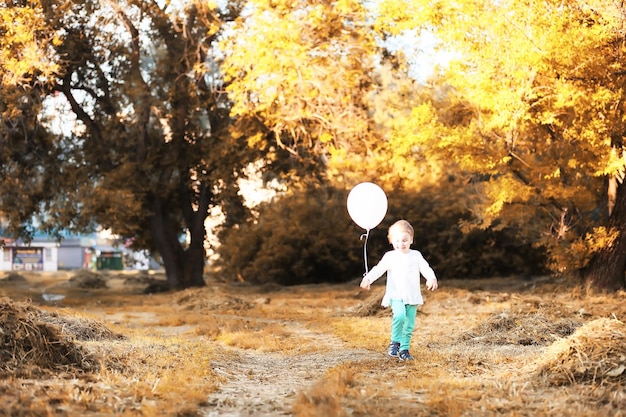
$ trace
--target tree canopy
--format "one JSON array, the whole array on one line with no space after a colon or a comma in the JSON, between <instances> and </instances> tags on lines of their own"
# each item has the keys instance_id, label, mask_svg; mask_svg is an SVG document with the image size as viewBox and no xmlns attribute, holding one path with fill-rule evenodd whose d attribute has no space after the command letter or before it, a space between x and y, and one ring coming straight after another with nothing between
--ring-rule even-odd
<instances>
[{"instance_id":1,"label":"tree canopy","mask_svg":"<svg viewBox=\"0 0 626 417\"><path fill-rule=\"evenodd\" d=\"M621 215L624 190L622 184L626 162L624 151L624 70L622 57L625 51L622 5L606 1L521 1L491 2L490 1L431 2L430 12L410 14L396 2L382 2L379 27L391 32L409 29L435 33L441 49L454 54L448 68L442 68L438 82L446 86L445 99L455 104L461 123L450 125L451 117L436 116L442 125L436 135L415 137L427 153L436 157L448 156L473 177L467 191L473 195L474 226L515 226L523 239L533 241L551 251L553 270L560 272L573 272L588 267L592 261L613 252L611 273L590 270L588 278L602 286L617 287L624 285L626 219ZM407 121L414 132L432 128L432 118L422 116L432 105L415 111ZM406 127L397 132L406 139Z\"/></svg>"},{"instance_id":2,"label":"tree canopy","mask_svg":"<svg viewBox=\"0 0 626 417\"><path fill-rule=\"evenodd\" d=\"M342 23L367 34L350 39L373 39L379 43L363 42L361 48L344 47L344 52L364 50L372 58L367 87L361 85L359 98L368 123L356 124L350 142L335 141L327 148L329 173L340 179L375 178L393 189L419 189L432 183L454 178L460 190L458 203L469 207L474 217L460 221L465 230L516 228L520 239L548 250L551 268L560 274L584 271L588 279L602 287L624 287L626 219L622 209L624 198L623 100L624 6L608 1L482 1L379 1L364 10L359 3L343 2L254 2L259 8L246 22L254 27L259 15L282 19L283 28L293 28L290 38L281 33L257 36L252 28L245 54L231 53L226 60L235 77L244 74L230 91L237 108L253 113L270 129L280 129L288 118L307 133L309 120L294 118L284 109L303 115L297 104L308 97L300 88L308 78L299 76L317 63L308 45L329 44L325 30L312 42L306 26L293 27L294 15L300 24L325 7L335 11L345 7L369 17L356 24L351 20L356 14L343 11ZM449 57L448 66L437 68L427 86L409 82L409 64L421 65L420 58L385 49L384 40L407 33L436 38L435 49ZM315 147L334 135L320 134L312 136ZM286 44L289 51L304 49L309 54L291 55L283 53ZM271 96L256 95L261 80ZM263 58L276 51L290 61ZM340 70L335 78L346 82ZM334 21L326 8L325 17ZM249 51L261 59L252 60Z\"/></svg>"},{"instance_id":3,"label":"tree canopy","mask_svg":"<svg viewBox=\"0 0 626 417\"><path fill-rule=\"evenodd\" d=\"M227 214L226 229L256 217L246 217L238 187L247 165L255 160L262 169L286 174L281 181L323 182L344 190L360 181L375 180L392 192L446 192L446 198L432 198L447 207L432 207L446 213L464 213L452 227L467 230L514 230L519 241L547 250L552 270L560 274L582 271L590 282L605 288L623 287L626 262L626 208L624 138L624 6L607 0L574 1L532 0L451 0L311 1L252 0L219 5L204 1L158 2L146 0L37 2L33 1L2 1L0 32L2 167L0 209L18 234L27 232L33 213L41 214L42 227L52 232L61 228L80 230L100 225L162 256L171 286L202 285L207 215L218 206ZM410 76L433 53L445 54L447 60L425 83ZM402 35L402 39L434 38L433 50L415 54L415 47L391 48L388 42ZM49 120L75 121L71 130L55 130Z\"/></svg>"},{"instance_id":4,"label":"tree canopy","mask_svg":"<svg viewBox=\"0 0 626 417\"><path fill-rule=\"evenodd\" d=\"M40 9L28 7L0 7L0 165L0 193L3 202L0 208L0 218L14 220L2 225L8 234L30 236L35 232L29 225L32 213L37 211L41 202L51 198L50 182L42 173L43 166L49 165L52 170L55 166L56 154L53 149L53 137L41 125L39 118L45 96L44 91L50 88L51 83L50 78L59 67L47 52L59 41L53 34L46 30L45 21Z\"/></svg>"},{"instance_id":5,"label":"tree canopy","mask_svg":"<svg viewBox=\"0 0 626 417\"><path fill-rule=\"evenodd\" d=\"M375 40L367 23L368 11L359 1L351 0L314 2L305 0L293 1L252 0L247 2L247 12L237 19L219 46L226 54L223 69L227 85L226 90L233 101L232 115L247 120L254 120L259 129L251 141L268 141L287 151L292 159L298 160L308 170L302 175L307 178L315 169L306 161L312 159L317 166L321 163L325 166L328 154L337 149L362 148L368 137L373 135L370 115L368 111L367 96L374 83L372 76L377 61Z\"/></svg>"},{"instance_id":6,"label":"tree canopy","mask_svg":"<svg viewBox=\"0 0 626 417\"><path fill-rule=\"evenodd\" d=\"M44 35L54 40L41 54L57 66L48 72L45 85L39 89L38 106L28 106L27 121L55 139L35 144L20 131L13 132L28 149L11 146L12 150L24 155L16 164L24 173L29 165L23 158L41 154L54 156L35 165L49 193L36 201L37 190L25 183L36 175L15 175L10 154L3 162L4 186L14 182L15 193L34 203L16 205L20 217L10 210L16 204L3 194L2 209L10 224L27 224L35 213L39 216L39 227L49 231L59 228L81 231L97 226L110 229L136 247L149 249L162 258L171 287L204 285L205 239L205 221L211 208L219 205L227 216L241 210L236 181L251 155L230 132L230 106L217 70L219 59L214 53L213 46L224 22L235 17L237 8L223 9L202 1L160 5L152 1L104 2L94 1L36 2L7 2L8 9L18 14L28 10L41 21L46 30ZM56 132L37 115L51 113L62 119L66 130ZM12 88L31 89L28 78L18 83L9 79L3 85L3 93ZM14 123L13 115L4 113L4 125ZM14 73L28 73L30 69L13 67ZM9 42L3 50L19 58L9 47ZM42 73L40 62L33 61L32 65ZM12 100L13 106L22 100Z\"/></svg>"}]
</instances>

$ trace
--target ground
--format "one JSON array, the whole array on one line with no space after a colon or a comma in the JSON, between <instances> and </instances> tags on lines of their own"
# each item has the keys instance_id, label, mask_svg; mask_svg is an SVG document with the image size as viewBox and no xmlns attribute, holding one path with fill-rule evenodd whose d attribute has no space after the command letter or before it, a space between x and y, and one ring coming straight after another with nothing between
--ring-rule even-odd
<instances>
[{"instance_id":1,"label":"ground","mask_svg":"<svg viewBox=\"0 0 626 417\"><path fill-rule=\"evenodd\" d=\"M425 304L420 310L411 350L416 361L402 362L386 356L391 313L379 306L384 284L376 283L370 292L359 289L357 281L339 285L310 285L287 287L218 282L207 277L207 287L146 295L145 290L164 279L161 273L71 271L60 273L25 273L0 275L0 338L4 364L0 364L0 416L118 416L388 416L392 415L453 416L624 416L626 408L626 364L625 293L601 294L552 277L521 278L515 277L480 280L440 280L440 290L425 293ZM68 348L60 358L42 356L58 344ZM51 340L33 343L35 328Z\"/></svg>"}]
</instances>

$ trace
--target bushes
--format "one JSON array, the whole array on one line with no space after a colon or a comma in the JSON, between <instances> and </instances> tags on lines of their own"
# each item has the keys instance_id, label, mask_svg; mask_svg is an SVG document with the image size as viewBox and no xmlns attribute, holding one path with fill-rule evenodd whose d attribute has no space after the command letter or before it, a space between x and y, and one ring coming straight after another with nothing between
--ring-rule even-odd
<instances>
[{"instance_id":1,"label":"bushes","mask_svg":"<svg viewBox=\"0 0 626 417\"><path fill-rule=\"evenodd\" d=\"M362 264L359 257L362 256L362 243L359 239L359 231L350 219L345 206L347 192L328 188L316 188L276 199L258 206L258 217L236 228L222 232L221 245L218 250L220 257L219 264L226 279L242 279L249 282L260 283L272 282L287 285L324 282L346 282L362 275Z\"/></svg>"},{"instance_id":2,"label":"bushes","mask_svg":"<svg viewBox=\"0 0 626 417\"><path fill-rule=\"evenodd\" d=\"M348 191L325 187L317 187L278 198L256 207L258 215L246 223L222 233L218 264L225 279L230 280L238 279L254 283L274 283L288 285L327 282L332 283L344 282L360 278L364 272L363 255L363 241L358 238L364 231L352 222L345 207ZM415 238L413 247L421 251L441 279L501 276L516 274L536 274L545 272L543 252L518 241L514 230L477 230L464 234L459 227L460 220L469 218L469 213L459 208L459 194L463 190L442 192L424 190L420 194L388 190L389 210L381 225L371 231L368 243L368 265L373 266L390 247L387 241L387 228L398 219L405 218L415 227Z\"/></svg>"},{"instance_id":3,"label":"bushes","mask_svg":"<svg viewBox=\"0 0 626 417\"><path fill-rule=\"evenodd\" d=\"M499 230L489 229L483 230L477 229L464 233L460 227L461 221L468 221L472 215L463 207L463 189L454 184L446 184L440 188L424 189L420 193L396 192L390 194L390 207L387 218L392 222L397 218L404 218L412 224L415 230L414 248L420 250L440 278L480 278L519 274L532 275L546 273L544 251L520 240L515 230L508 228ZM380 227L389 227L388 223Z\"/></svg>"}]
</instances>

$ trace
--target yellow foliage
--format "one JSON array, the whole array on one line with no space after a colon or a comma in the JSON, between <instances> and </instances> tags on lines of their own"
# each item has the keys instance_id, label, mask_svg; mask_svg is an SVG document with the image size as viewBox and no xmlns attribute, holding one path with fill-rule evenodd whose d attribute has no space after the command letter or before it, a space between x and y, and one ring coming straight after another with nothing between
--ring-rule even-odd
<instances>
[{"instance_id":1,"label":"yellow foliage","mask_svg":"<svg viewBox=\"0 0 626 417\"><path fill-rule=\"evenodd\" d=\"M433 1L383 1L378 3L375 29L388 36L410 31L419 34L425 31L434 33L438 41L437 48L445 48L452 58L441 77L443 87L434 94L432 102L409 103L412 113L396 112L390 124L388 141L377 149L384 153L378 160L408 182L415 178L423 164L430 167L442 162L439 173L459 171L473 175L477 182L466 191L475 194L471 209L479 225L514 224L519 221L513 213L519 211L522 219L546 219L526 228L533 241L544 241L550 234L551 223L565 207L576 207L572 223L599 221L586 218L596 209L602 176L615 175L622 180L626 171L626 159L618 148L624 129L623 55L623 22L624 9L620 4L601 0L564 2L547 0L501 1L469 0L463 1L437 0ZM609 242L596 236L593 246L588 239L580 238L579 248L574 244L570 250L592 251L592 246L605 247ZM568 249L564 241L551 247L553 257L562 256ZM575 241L575 234L588 228L568 227L568 241ZM458 113L443 110L447 104L455 102ZM465 115L457 120L453 118L456 113Z\"/></svg>"},{"instance_id":2,"label":"yellow foliage","mask_svg":"<svg viewBox=\"0 0 626 417\"><path fill-rule=\"evenodd\" d=\"M331 142L333 139L333 135L327 132L323 132L320 136L320 142L325 143Z\"/></svg>"},{"instance_id":3,"label":"yellow foliage","mask_svg":"<svg viewBox=\"0 0 626 417\"><path fill-rule=\"evenodd\" d=\"M337 140L348 147L354 139L368 135L368 119L361 102L366 95L363 85L373 61L371 55L374 45L373 37L352 22L363 22L365 10L356 0L344 0L337 4L325 3L266 1L251 1L254 14L238 21L230 37L226 36L220 47L227 52L224 64L225 77L228 82L227 90L234 103L232 115L255 115L276 135L280 146L289 146L288 141L309 146L324 145Z\"/></svg>"},{"instance_id":4,"label":"yellow foliage","mask_svg":"<svg viewBox=\"0 0 626 417\"><path fill-rule=\"evenodd\" d=\"M626 170L626 152L624 152L620 155L614 149L605 156L607 161L603 164L600 165L600 169L593 173L596 176L603 176L607 175L611 176L615 175L623 181Z\"/></svg>"},{"instance_id":5,"label":"yellow foliage","mask_svg":"<svg viewBox=\"0 0 626 417\"><path fill-rule=\"evenodd\" d=\"M558 178L561 176L561 172L560 168L557 167L554 171L553 173L545 175L544 178L545 179Z\"/></svg>"},{"instance_id":6,"label":"yellow foliage","mask_svg":"<svg viewBox=\"0 0 626 417\"><path fill-rule=\"evenodd\" d=\"M404 30L409 30L420 24L429 20L433 14L432 7L426 2L418 1L396 0L382 0L377 3L377 18L374 26L377 31L388 34L395 35L400 35Z\"/></svg>"},{"instance_id":7,"label":"yellow foliage","mask_svg":"<svg viewBox=\"0 0 626 417\"><path fill-rule=\"evenodd\" d=\"M264 135L260 132L256 133L256 134L252 135L247 138L248 146L252 148L256 147L265 141Z\"/></svg>"},{"instance_id":8,"label":"yellow foliage","mask_svg":"<svg viewBox=\"0 0 626 417\"><path fill-rule=\"evenodd\" d=\"M31 82L36 73L41 73L45 78L57 71L57 65L47 56L46 45L49 41L58 44L59 40L54 37L40 39L36 37L38 33L42 33L45 26L41 10L34 5L30 7L10 8L0 9L0 50L0 86L5 87L23 84Z\"/></svg>"},{"instance_id":9,"label":"yellow foliage","mask_svg":"<svg viewBox=\"0 0 626 417\"><path fill-rule=\"evenodd\" d=\"M575 238L567 248L563 252L563 257L556 258L555 261L561 267L566 266L568 270L574 270L586 267L595 253L612 247L619 235L619 230L611 229L604 227L595 227L591 233Z\"/></svg>"}]
</instances>

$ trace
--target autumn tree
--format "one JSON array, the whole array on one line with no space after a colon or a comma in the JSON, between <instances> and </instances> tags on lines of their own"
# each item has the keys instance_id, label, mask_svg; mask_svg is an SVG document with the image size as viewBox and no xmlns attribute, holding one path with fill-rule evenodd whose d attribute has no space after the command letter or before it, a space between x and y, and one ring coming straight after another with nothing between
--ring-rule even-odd
<instances>
[{"instance_id":1,"label":"autumn tree","mask_svg":"<svg viewBox=\"0 0 626 417\"><path fill-rule=\"evenodd\" d=\"M365 10L355 1L289 4L278 2L247 2L247 15L224 30L223 22L235 15L200 2L189 2L184 9L168 3L161 6L149 1L109 2L67 2L60 4L43 3L41 10L51 33L60 34L51 55L60 64L54 84L41 94L49 100L34 113L51 115L63 121L63 130L56 132L54 143L41 149L61 153L51 162L63 175L54 175L52 170L41 170L55 180L49 196L35 209L24 211L26 220L35 212L43 213L41 227L51 232L59 229L84 230L97 225L108 228L137 246L154 250L163 259L171 286L201 285L205 218L207 210L218 205L229 215L242 213L236 183L247 160L258 159L249 149L267 150L265 166L277 171L291 171L282 180L317 181L316 175L331 151L362 147L371 128L364 95L370 84L372 38L364 26ZM220 78L220 52L239 57L243 65L225 65L225 84ZM235 103L232 113L222 86L227 89ZM253 41L267 43L265 49L251 47ZM224 35L218 53L212 42ZM184 233L190 237L189 243L180 244Z\"/></svg>"},{"instance_id":2,"label":"autumn tree","mask_svg":"<svg viewBox=\"0 0 626 417\"><path fill-rule=\"evenodd\" d=\"M372 73L377 61L375 40L367 22L368 10L357 0L317 1L252 0L247 2L247 12L238 19L220 45L226 56L223 68L228 85L226 89L234 103L232 115L257 124L260 132L249 140L263 142L289 153L296 169L306 167L304 177L325 168L329 155L336 150L362 149L374 134L366 96L372 87Z\"/></svg>"},{"instance_id":3,"label":"autumn tree","mask_svg":"<svg viewBox=\"0 0 626 417\"><path fill-rule=\"evenodd\" d=\"M30 3L4 2L13 12L31 4L44 25L32 35L46 59L33 66L12 71L24 83L3 84L3 141L14 135L16 154L4 153L3 186L26 204L20 218L14 210L15 225L27 225L32 213L44 213L42 227L54 232L59 227L82 230L98 224L161 255L172 287L202 285L206 217L210 209L220 205L231 219L243 215L237 184L246 163L262 157L251 150L263 151L261 167L287 173L283 181L331 181L346 188L358 181L375 179L396 190L444 189L459 206L471 210L474 218L461 224L467 229L519 229L519 239L548 249L556 272L584 270L594 285L609 288L623 286L625 255L623 124L623 7L606 1L439 1L401 0L362 3L355 0L251 0L225 10L201 1L178 3L133 0L112 2L78 1ZM410 79L409 74L421 61L388 48L384 41L404 33L433 36L450 59L428 86ZM16 57L31 40L1 43L3 53ZM25 136L14 127L21 117L27 131L40 133L37 141L20 141ZM31 187L9 172L30 173ZM55 131L46 117L64 121L63 129ZM10 214L10 198L2 197L2 210ZM43 163L21 158L40 153ZM54 77L40 68L55 64ZM4 101L11 90L18 96ZM27 91L33 99L20 99Z\"/></svg>"},{"instance_id":4,"label":"autumn tree","mask_svg":"<svg viewBox=\"0 0 626 417\"><path fill-rule=\"evenodd\" d=\"M57 69L56 63L48 58L46 52L56 41L53 34L47 33L45 22L40 11L25 2L11 7L4 3L0 9L0 167L0 200L0 217L4 221L2 226L6 235L30 236L35 232L30 222L32 213L38 210L40 204L51 196L51 184L49 179L41 174L41 166L49 166L51 170L55 169L56 153L54 152L53 137L42 126L38 116L43 104L44 92L51 88L50 77Z\"/></svg>"},{"instance_id":5,"label":"autumn tree","mask_svg":"<svg viewBox=\"0 0 626 417\"><path fill-rule=\"evenodd\" d=\"M234 2L224 9L205 1L172 2L134 1L70 1L6 2L3 16L22 13L25 5L36 11L43 33L34 32L34 40L55 38L42 52L46 60L55 63L54 75L7 63L15 77L31 78L6 84L3 77L3 100L11 101L13 108L4 107L2 117L2 142L13 141L10 152L3 143L2 188L11 192L1 194L2 209L14 225L27 225L35 213L40 215L40 227L47 231L63 229L82 231L97 226L110 229L136 247L149 249L160 256L165 267L168 282L172 288L204 285L206 222L210 209L219 205L227 216L241 216L242 207L236 184L247 161L257 158L247 149L244 134L231 132L230 104L224 93L219 71L220 58L213 49L225 22L233 19L239 11ZM21 43L9 42L2 45L2 52L16 61L28 60L27 39ZM45 120L45 115L62 124L59 130ZM19 36L28 37L27 31L19 30ZM40 78L47 81L39 86Z\"/></svg>"},{"instance_id":6,"label":"autumn tree","mask_svg":"<svg viewBox=\"0 0 626 417\"><path fill-rule=\"evenodd\" d=\"M446 1L433 2L409 1L381 1L376 28L381 33L396 35L411 29L415 33L434 33L439 42L437 49L451 57L450 65L439 69L438 91L433 102L416 106L411 115L393 125L392 140L410 139L428 158L448 158L469 174L466 190L474 215L473 227L515 226L521 231L520 237L549 249L553 269L561 274L581 271L593 286L612 289L623 287L626 262L626 218L624 211L626 189L622 183L626 161L624 157L624 63L625 41L623 27L625 9L619 3L603 1ZM426 135L409 132L431 131ZM441 103L450 103L443 112Z\"/></svg>"}]
</instances>

